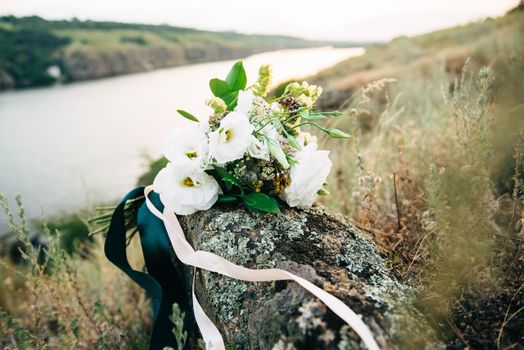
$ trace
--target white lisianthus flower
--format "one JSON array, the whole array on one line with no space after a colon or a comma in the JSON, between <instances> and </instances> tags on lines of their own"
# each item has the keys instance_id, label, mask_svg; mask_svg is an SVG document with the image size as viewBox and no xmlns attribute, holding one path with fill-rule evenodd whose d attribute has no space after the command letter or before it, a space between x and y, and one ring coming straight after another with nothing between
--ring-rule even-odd
<instances>
[{"instance_id":1,"label":"white lisianthus flower","mask_svg":"<svg viewBox=\"0 0 524 350\"><path fill-rule=\"evenodd\" d=\"M272 104L271 102L270 108L273 113L278 114L276 113L281 113L283 110L282 106L278 103L277 102L273 102Z\"/></svg>"},{"instance_id":2,"label":"white lisianthus flower","mask_svg":"<svg viewBox=\"0 0 524 350\"><path fill-rule=\"evenodd\" d=\"M217 162L222 164L227 162L236 160L242 158L253 141L252 133L254 128L250 123L247 116L245 114L238 112L231 112L221 120L219 128L215 131L209 134L209 146L210 154Z\"/></svg>"},{"instance_id":3,"label":"white lisianthus flower","mask_svg":"<svg viewBox=\"0 0 524 350\"><path fill-rule=\"evenodd\" d=\"M205 168L208 161L208 142L204 131L200 126L190 125L188 126L173 129L169 134L165 142L163 149L163 153L168 160L177 167L183 167L196 170Z\"/></svg>"},{"instance_id":4,"label":"white lisianthus flower","mask_svg":"<svg viewBox=\"0 0 524 350\"><path fill-rule=\"evenodd\" d=\"M177 167L170 163L158 173L153 183L153 187L155 192L159 193L160 199L166 208L172 210L179 215L188 215L200 210L207 210L215 203L221 190L218 184L214 178L204 172L200 172L184 167Z\"/></svg>"},{"instance_id":5,"label":"white lisianthus flower","mask_svg":"<svg viewBox=\"0 0 524 350\"><path fill-rule=\"evenodd\" d=\"M298 163L292 167L290 171L291 184L285 189L282 195L282 199L286 201L290 207L308 207L312 206L317 197L317 193L321 188L328 176L332 166L332 163L329 158L329 151L321 150L317 150L317 145L314 143L309 143L300 151L296 154L295 159Z\"/></svg>"},{"instance_id":6,"label":"white lisianthus flower","mask_svg":"<svg viewBox=\"0 0 524 350\"><path fill-rule=\"evenodd\" d=\"M259 140L259 139L253 136L253 140L251 144L248 149L248 153L251 157L268 161L270 160L270 156L269 147L266 139Z\"/></svg>"},{"instance_id":7,"label":"white lisianthus flower","mask_svg":"<svg viewBox=\"0 0 524 350\"><path fill-rule=\"evenodd\" d=\"M254 158L262 159L268 161L270 160L270 150L268 142L268 139L277 140L279 135L276 129L273 124L269 123L262 128L259 132L259 138L253 136L253 141L248 150L249 155Z\"/></svg>"},{"instance_id":8,"label":"white lisianthus flower","mask_svg":"<svg viewBox=\"0 0 524 350\"><path fill-rule=\"evenodd\" d=\"M296 138L299 143L301 146L305 146L311 143L317 144L317 137L307 132L300 132Z\"/></svg>"},{"instance_id":9,"label":"white lisianthus flower","mask_svg":"<svg viewBox=\"0 0 524 350\"><path fill-rule=\"evenodd\" d=\"M238 94L237 105L234 110L235 111L246 115L250 115L249 114L252 108L254 99L255 99L255 95L250 91L239 90Z\"/></svg>"}]
</instances>

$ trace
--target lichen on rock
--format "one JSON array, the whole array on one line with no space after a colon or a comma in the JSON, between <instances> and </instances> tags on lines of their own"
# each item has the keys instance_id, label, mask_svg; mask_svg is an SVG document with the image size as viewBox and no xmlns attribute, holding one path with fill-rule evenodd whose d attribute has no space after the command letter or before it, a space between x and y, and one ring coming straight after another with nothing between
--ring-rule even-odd
<instances>
[{"instance_id":1,"label":"lichen on rock","mask_svg":"<svg viewBox=\"0 0 524 350\"><path fill-rule=\"evenodd\" d=\"M391 348L398 319L396 310L400 300L409 294L409 289L395 279L388 270L385 261L378 253L372 241L361 235L358 230L341 219L316 208L306 210L284 209L280 215L251 213L240 207L220 207L179 218L190 242L199 249L215 253L239 265L256 269L279 267L305 278L338 297L362 317L374 334L379 345ZM342 349L359 347L360 341L354 332L345 330L343 321L308 292L296 283L284 281L252 283L236 280L209 271L201 271L196 280L196 292L205 311L217 325L228 344L233 344L239 349Z\"/></svg>"}]
</instances>

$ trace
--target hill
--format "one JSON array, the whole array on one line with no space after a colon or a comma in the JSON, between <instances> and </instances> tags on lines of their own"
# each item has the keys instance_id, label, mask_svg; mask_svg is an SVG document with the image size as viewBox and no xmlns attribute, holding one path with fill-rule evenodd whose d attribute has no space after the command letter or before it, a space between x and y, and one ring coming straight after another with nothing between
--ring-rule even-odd
<instances>
[{"instance_id":1,"label":"hill","mask_svg":"<svg viewBox=\"0 0 524 350\"><path fill-rule=\"evenodd\" d=\"M422 311L450 349L466 348L483 349L522 347L524 323L524 272L524 8L523 4L503 16L413 37L400 37L386 44L368 48L365 55L349 59L319 73L308 80L326 87L319 103L323 110L346 110L346 117L336 120L336 126L351 133L352 141L345 147L326 145L335 161L329 188L332 195L326 203L331 209L351 216L353 224L370 232L395 271L418 289L416 305ZM425 334L417 334L406 340L410 343Z\"/></svg>"},{"instance_id":2,"label":"hill","mask_svg":"<svg viewBox=\"0 0 524 350\"><path fill-rule=\"evenodd\" d=\"M57 80L67 82L105 77L202 62L238 58L261 52L289 48L304 48L338 43L315 42L291 37L271 35L246 35L233 32L214 32L162 25L153 25L71 20L61 20L49 21L36 16L19 18L12 16L0 17L0 88L16 88L50 84Z\"/></svg>"}]
</instances>

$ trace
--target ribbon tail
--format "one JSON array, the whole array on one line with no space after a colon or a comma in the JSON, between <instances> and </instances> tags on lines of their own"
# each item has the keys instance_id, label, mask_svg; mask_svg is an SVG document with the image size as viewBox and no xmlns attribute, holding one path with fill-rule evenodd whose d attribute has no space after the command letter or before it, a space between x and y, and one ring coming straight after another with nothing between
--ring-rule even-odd
<instances>
[{"instance_id":1,"label":"ribbon tail","mask_svg":"<svg viewBox=\"0 0 524 350\"><path fill-rule=\"evenodd\" d=\"M138 271L132 269L128 261L126 251L126 234L127 230L125 222L125 216L124 211L126 202L133 199L136 199L143 195L144 187L137 187L126 195L121 201L114 211L106 237L104 248L105 255L111 262L125 273L134 281L149 293L154 298L161 300L163 295L162 289L159 283L153 277L146 273Z\"/></svg>"},{"instance_id":2,"label":"ribbon tail","mask_svg":"<svg viewBox=\"0 0 524 350\"><path fill-rule=\"evenodd\" d=\"M192 292L192 297L194 313L195 319L200 330L207 350L225 350L225 345L223 339L218 329L205 313L198 301L194 291L195 274L193 275Z\"/></svg>"},{"instance_id":3,"label":"ribbon tail","mask_svg":"<svg viewBox=\"0 0 524 350\"><path fill-rule=\"evenodd\" d=\"M150 350L161 350L168 346L177 347L176 340L172 332L172 324L169 318L171 314L173 303L177 302L184 311L188 309L183 283L170 259L170 252L171 248L168 239L163 231L163 222L148 211L142 200L136 203L138 208L136 215L137 223L140 233L141 246L148 273L137 271L131 268L127 256L125 208L129 200L140 200L144 192L144 187L137 187L124 197L114 211L107 234L104 246L105 255L114 265L120 269L149 294L153 298L154 306L154 322L150 344ZM190 324L186 317L185 327ZM186 343L185 349L189 348Z\"/></svg>"}]
</instances>

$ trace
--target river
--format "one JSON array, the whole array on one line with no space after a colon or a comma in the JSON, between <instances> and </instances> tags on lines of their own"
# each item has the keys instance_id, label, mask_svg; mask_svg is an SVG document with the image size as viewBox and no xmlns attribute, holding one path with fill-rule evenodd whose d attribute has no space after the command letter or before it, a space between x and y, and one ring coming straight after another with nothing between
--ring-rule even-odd
<instances>
[{"instance_id":1,"label":"river","mask_svg":"<svg viewBox=\"0 0 524 350\"><path fill-rule=\"evenodd\" d=\"M224 78L234 61L221 61L173 68L100 80L42 88L0 93L0 192L12 200L16 193L21 193L28 218L40 217L42 211L48 216L77 210L100 202L112 202L122 196L135 185L137 178L145 169L144 153L158 158L165 137L170 129L186 122L176 113L176 109L183 109L206 119L205 99L210 97L208 82L213 77ZM255 55L245 59L244 64L251 83L256 77L259 64L272 63L276 83L289 79L308 76L351 56L361 55L364 50L360 48L324 48L283 50ZM0 234L7 230L5 217L0 214Z\"/></svg>"}]
</instances>

